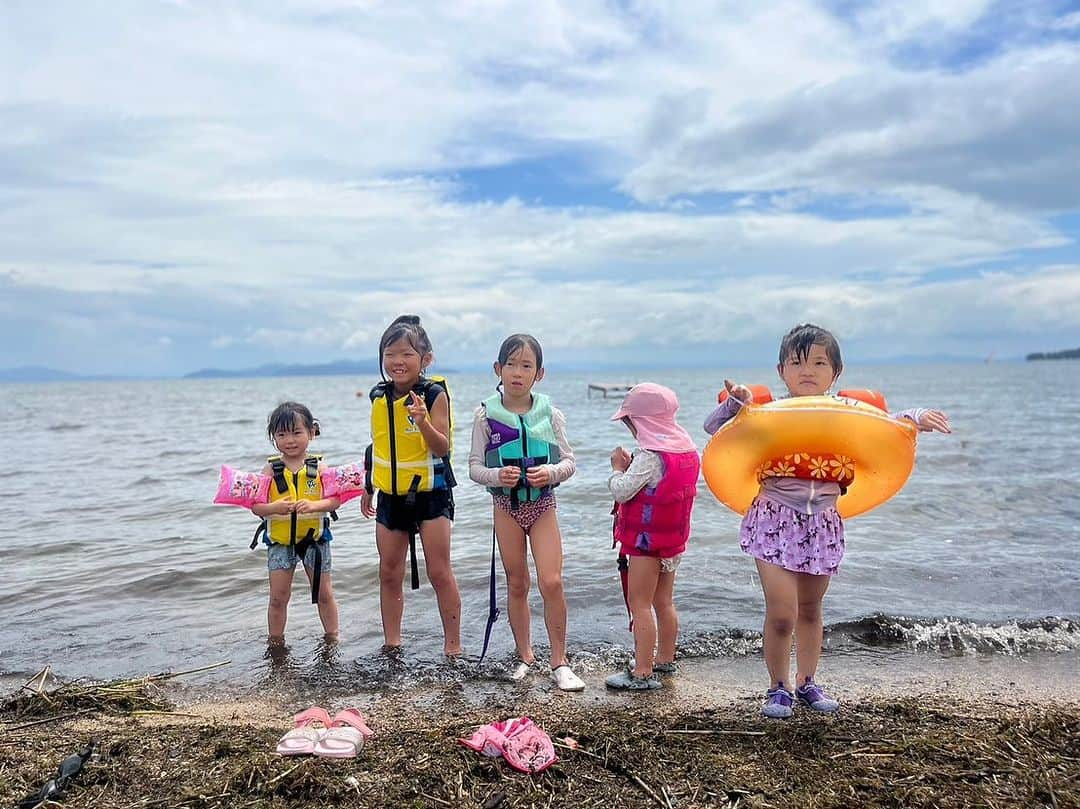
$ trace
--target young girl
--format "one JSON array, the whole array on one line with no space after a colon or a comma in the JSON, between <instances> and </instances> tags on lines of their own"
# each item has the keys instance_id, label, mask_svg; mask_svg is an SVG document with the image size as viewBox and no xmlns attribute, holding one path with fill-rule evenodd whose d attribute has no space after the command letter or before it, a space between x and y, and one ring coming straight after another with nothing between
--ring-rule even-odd
<instances>
[{"instance_id":1,"label":"young girl","mask_svg":"<svg viewBox=\"0 0 1080 809\"><path fill-rule=\"evenodd\" d=\"M686 547L700 467L699 455L691 437L674 419L679 406L675 392L654 383L640 383L631 389L611 420L622 420L639 444L639 450L632 456L619 446L611 454L612 473L608 485L616 501L615 537L621 545L621 554L630 556L627 598L633 624L635 656L630 669L606 678L608 688L627 690L649 690L662 687L658 673L673 674L678 618L673 602L673 591L676 572Z\"/></svg>"},{"instance_id":2,"label":"young girl","mask_svg":"<svg viewBox=\"0 0 1080 809\"><path fill-rule=\"evenodd\" d=\"M795 697L815 711L836 712L839 702L827 696L813 680L820 657L823 629L821 604L832 575L836 574L844 553L844 527L835 505L842 491L836 482L788 477L764 477L759 493L741 522L740 547L755 559L766 602L763 642L765 661L772 681L761 713L772 718L790 718ZM795 326L781 341L777 370L791 397L821 395L829 391L843 370L840 348L833 334L819 327L809 324ZM724 380L729 396L705 421L705 431L714 433L753 397L747 387ZM899 412L892 417L909 419L922 431L950 432L949 421L943 412L921 408ZM795 694L788 689L792 633L795 637L797 666Z\"/></svg>"},{"instance_id":3,"label":"young girl","mask_svg":"<svg viewBox=\"0 0 1080 809\"><path fill-rule=\"evenodd\" d=\"M533 385L544 377L542 348L534 336L515 333L503 342L493 369L500 380L495 394L486 399L475 412L469 466L471 480L489 487L494 501L494 529L507 580L509 619L519 659L510 672L513 680L523 679L536 662L531 642L528 597L530 581L526 550L531 546L544 607L544 615L549 639L552 676L559 690L582 691L586 685L569 666L566 654L566 608L562 580L562 543L552 487L568 480L575 472L575 457L565 435L565 418L544 393L533 393Z\"/></svg>"},{"instance_id":4,"label":"young girl","mask_svg":"<svg viewBox=\"0 0 1080 809\"><path fill-rule=\"evenodd\" d=\"M419 587L415 567L415 535L420 535L429 580L435 590L444 633L444 654L453 659L460 655L460 597L450 558L451 525L455 514L452 488L455 484L450 463L451 439L450 405L444 381L425 378L424 371L433 361L433 347L417 315L403 315L394 320L381 337L379 349L383 381L371 389L371 472L373 488L379 491L376 510L372 505L372 492L362 495L361 510L366 517L376 516L376 539L380 560L380 603L385 645L389 650L400 648L403 607L403 581L406 552L414 547L413 589Z\"/></svg>"},{"instance_id":5,"label":"young girl","mask_svg":"<svg viewBox=\"0 0 1080 809\"><path fill-rule=\"evenodd\" d=\"M339 629L338 611L332 588L329 514L339 506L339 498L322 496L320 456L307 454L310 441L320 434L319 426L306 406L295 402L282 402L268 416L267 433L280 454L269 458L261 473L273 478L269 492L269 503L252 505L252 512L263 519L269 571L268 640L271 646L282 646L295 567L301 559L312 588L312 601L316 602L327 641L336 641Z\"/></svg>"}]
</instances>

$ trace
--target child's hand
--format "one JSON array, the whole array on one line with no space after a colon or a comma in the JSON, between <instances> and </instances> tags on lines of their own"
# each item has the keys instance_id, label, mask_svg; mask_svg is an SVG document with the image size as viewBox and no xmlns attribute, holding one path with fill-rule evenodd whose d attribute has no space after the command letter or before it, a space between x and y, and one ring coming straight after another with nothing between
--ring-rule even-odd
<instances>
[{"instance_id":1,"label":"child's hand","mask_svg":"<svg viewBox=\"0 0 1080 809\"><path fill-rule=\"evenodd\" d=\"M610 458L612 469L621 472L625 472L628 468L631 462L631 455L621 446L614 449L611 454Z\"/></svg>"},{"instance_id":2,"label":"child's hand","mask_svg":"<svg viewBox=\"0 0 1080 809\"><path fill-rule=\"evenodd\" d=\"M521 469L516 466L505 466L499 469L499 481L502 486L508 487L512 487L516 485L520 479L521 473Z\"/></svg>"},{"instance_id":3,"label":"child's hand","mask_svg":"<svg viewBox=\"0 0 1080 809\"><path fill-rule=\"evenodd\" d=\"M942 411L936 410L927 410L920 415L917 424L919 430L927 432L932 431L938 431L944 433L951 433L951 427L948 418Z\"/></svg>"},{"instance_id":4,"label":"child's hand","mask_svg":"<svg viewBox=\"0 0 1080 809\"><path fill-rule=\"evenodd\" d=\"M419 427L428 419L429 412L423 399L418 396L414 391L409 391L409 402L407 405L407 410L415 425Z\"/></svg>"},{"instance_id":5,"label":"child's hand","mask_svg":"<svg viewBox=\"0 0 1080 809\"><path fill-rule=\"evenodd\" d=\"M362 514L367 518L371 518L375 516L375 509L372 504L373 499L373 495L366 491L362 493L360 500L360 509Z\"/></svg>"},{"instance_id":6,"label":"child's hand","mask_svg":"<svg viewBox=\"0 0 1080 809\"><path fill-rule=\"evenodd\" d=\"M535 488L542 488L551 484L551 474L549 469L545 464L527 469L526 474L526 479L529 486Z\"/></svg>"},{"instance_id":7,"label":"child's hand","mask_svg":"<svg viewBox=\"0 0 1080 809\"><path fill-rule=\"evenodd\" d=\"M281 499L269 504L270 513L276 515L284 515L292 513L297 505L296 501L289 499Z\"/></svg>"},{"instance_id":8,"label":"child's hand","mask_svg":"<svg viewBox=\"0 0 1080 809\"><path fill-rule=\"evenodd\" d=\"M733 383L731 380L725 378L724 383L725 389L729 396L745 404L753 401L753 395L750 389L745 385Z\"/></svg>"},{"instance_id":9,"label":"child's hand","mask_svg":"<svg viewBox=\"0 0 1080 809\"><path fill-rule=\"evenodd\" d=\"M296 501L293 511L298 514L304 514L313 511L313 501L304 500Z\"/></svg>"}]
</instances>

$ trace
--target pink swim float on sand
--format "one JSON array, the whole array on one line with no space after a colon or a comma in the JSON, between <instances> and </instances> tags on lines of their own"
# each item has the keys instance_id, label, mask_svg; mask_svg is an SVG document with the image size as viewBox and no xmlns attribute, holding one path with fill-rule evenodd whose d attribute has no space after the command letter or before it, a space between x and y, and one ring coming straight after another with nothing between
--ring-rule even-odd
<instances>
[{"instance_id":1,"label":"pink swim float on sand","mask_svg":"<svg viewBox=\"0 0 1080 809\"><path fill-rule=\"evenodd\" d=\"M503 757L511 767L524 773L539 773L558 761L551 738L527 717L518 717L481 726L467 739L459 739L460 743L488 757Z\"/></svg>"},{"instance_id":2,"label":"pink swim float on sand","mask_svg":"<svg viewBox=\"0 0 1080 809\"><path fill-rule=\"evenodd\" d=\"M238 506L250 509L253 505L267 503L269 499L269 488L272 481L270 477L257 473L250 473L240 472L226 465L222 465L217 492L213 502L217 504Z\"/></svg>"}]
</instances>

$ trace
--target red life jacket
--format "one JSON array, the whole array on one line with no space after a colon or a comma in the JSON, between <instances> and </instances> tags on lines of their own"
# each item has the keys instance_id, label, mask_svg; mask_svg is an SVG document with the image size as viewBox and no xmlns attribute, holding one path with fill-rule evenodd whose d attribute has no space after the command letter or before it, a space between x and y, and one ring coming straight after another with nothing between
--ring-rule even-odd
<instances>
[{"instance_id":1,"label":"red life jacket","mask_svg":"<svg viewBox=\"0 0 1080 809\"><path fill-rule=\"evenodd\" d=\"M662 460L664 472L657 486L644 488L628 502L617 504L614 532L615 539L622 545L622 552L628 555L669 558L685 551L690 529L690 519L700 471L700 459L696 450L679 453L655 452Z\"/></svg>"}]
</instances>

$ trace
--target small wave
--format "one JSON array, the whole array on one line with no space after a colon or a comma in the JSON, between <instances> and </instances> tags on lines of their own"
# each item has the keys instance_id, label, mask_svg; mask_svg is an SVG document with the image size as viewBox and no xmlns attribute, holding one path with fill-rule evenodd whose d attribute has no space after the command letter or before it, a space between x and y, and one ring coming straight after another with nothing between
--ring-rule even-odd
<instances>
[{"instance_id":1,"label":"small wave","mask_svg":"<svg viewBox=\"0 0 1080 809\"><path fill-rule=\"evenodd\" d=\"M834 624L828 627L829 637L843 645L843 639L848 638L862 645L874 647L898 646L920 651L935 651L948 655L979 654L997 654L1016 655L1039 651L1062 652L1080 650L1080 621L1053 616L1041 618L991 623L951 617L921 618L888 615L879 613L853 621Z\"/></svg>"},{"instance_id":2,"label":"small wave","mask_svg":"<svg viewBox=\"0 0 1080 809\"><path fill-rule=\"evenodd\" d=\"M55 432L63 432L76 431L84 429L89 425L82 423L61 423L50 425L47 430Z\"/></svg>"}]
</instances>

